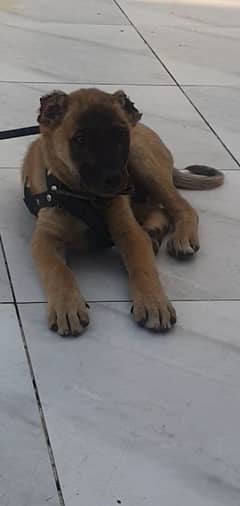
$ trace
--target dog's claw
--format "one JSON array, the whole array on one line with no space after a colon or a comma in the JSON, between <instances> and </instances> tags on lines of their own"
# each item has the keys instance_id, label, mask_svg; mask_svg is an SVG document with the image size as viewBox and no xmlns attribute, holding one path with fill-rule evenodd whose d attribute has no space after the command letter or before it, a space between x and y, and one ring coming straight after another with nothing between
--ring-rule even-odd
<instances>
[{"instance_id":1,"label":"dog's claw","mask_svg":"<svg viewBox=\"0 0 240 506\"><path fill-rule=\"evenodd\" d=\"M82 334L84 330L89 324L89 319L86 308L87 307L85 303L78 294L76 294L69 298L63 298L57 297L56 300L50 301L48 302L49 310L48 319L49 323L49 327L51 330L56 332L63 337L73 336L76 337Z\"/></svg>"},{"instance_id":2,"label":"dog's claw","mask_svg":"<svg viewBox=\"0 0 240 506\"><path fill-rule=\"evenodd\" d=\"M142 297L141 301L138 300L134 305L131 311L133 314L136 322L140 327L144 327L150 331L156 333L165 333L169 331L176 322L176 313L171 303L168 299L164 300L156 299L149 299Z\"/></svg>"},{"instance_id":3,"label":"dog's claw","mask_svg":"<svg viewBox=\"0 0 240 506\"><path fill-rule=\"evenodd\" d=\"M173 237L171 238L170 238L167 244L167 251L170 256L174 257L178 260L187 260L193 257L195 254L199 249L200 248L198 240L187 240L189 239L182 240L178 240Z\"/></svg>"}]
</instances>

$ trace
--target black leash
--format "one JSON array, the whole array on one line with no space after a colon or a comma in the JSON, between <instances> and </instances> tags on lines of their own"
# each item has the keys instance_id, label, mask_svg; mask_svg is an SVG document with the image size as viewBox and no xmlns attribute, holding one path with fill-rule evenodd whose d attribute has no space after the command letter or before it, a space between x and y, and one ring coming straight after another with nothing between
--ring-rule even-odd
<instances>
[{"instance_id":1,"label":"black leash","mask_svg":"<svg viewBox=\"0 0 240 506\"><path fill-rule=\"evenodd\" d=\"M40 127L38 126L32 126L30 127L20 128L2 131L0 131L0 140L27 136L39 134L40 132Z\"/></svg>"}]
</instances>

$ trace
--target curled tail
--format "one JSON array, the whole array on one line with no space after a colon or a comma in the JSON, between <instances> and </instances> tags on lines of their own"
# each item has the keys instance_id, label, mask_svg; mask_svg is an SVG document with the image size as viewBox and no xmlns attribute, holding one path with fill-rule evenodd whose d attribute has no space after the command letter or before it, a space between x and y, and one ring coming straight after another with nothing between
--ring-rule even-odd
<instances>
[{"instance_id":1,"label":"curled tail","mask_svg":"<svg viewBox=\"0 0 240 506\"><path fill-rule=\"evenodd\" d=\"M224 181L224 174L220 171L216 169L207 166L199 165L193 165L187 167L182 171L178 169L174 168L173 171L173 181L176 187L181 189L194 190L204 190L213 189L218 187L222 185ZM188 170L188 173L184 172Z\"/></svg>"}]
</instances>

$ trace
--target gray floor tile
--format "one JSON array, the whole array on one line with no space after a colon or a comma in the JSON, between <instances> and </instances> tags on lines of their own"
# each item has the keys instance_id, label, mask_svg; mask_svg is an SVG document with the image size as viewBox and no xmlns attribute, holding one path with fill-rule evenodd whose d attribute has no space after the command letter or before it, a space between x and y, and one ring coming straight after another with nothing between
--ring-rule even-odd
<instances>
[{"instance_id":1,"label":"gray floor tile","mask_svg":"<svg viewBox=\"0 0 240 506\"><path fill-rule=\"evenodd\" d=\"M151 26L156 25L166 25L175 26L180 23L190 25L198 22L205 26L215 26L231 28L238 28L240 16L238 0L175 0L118 0L118 3L124 11L137 26L144 24Z\"/></svg>"},{"instance_id":2,"label":"gray floor tile","mask_svg":"<svg viewBox=\"0 0 240 506\"><path fill-rule=\"evenodd\" d=\"M215 87L202 87L195 86L191 87L184 87L187 94L204 116L240 163L239 125L240 97L240 87L225 87L221 86Z\"/></svg>"},{"instance_id":3,"label":"gray floor tile","mask_svg":"<svg viewBox=\"0 0 240 506\"><path fill-rule=\"evenodd\" d=\"M0 18L1 24L1 40L2 56L0 64L1 81L8 81L67 82L73 82L92 83L101 82L106 84L117 83L167 84L172 82L168 74L150 51L136 32L131 26L127 26L60 23L53 22L43 23L28 18L24 18L1 14Z\"/></svg>"},{"instance_id":4,"label":"gray floor tile","mask_svg":"<svg viewBox=\"0 0 240 506\"><path fill-rule=\"evenodd\" d=\"M20 309L46 416L65 496L67 506L92 505L124 504L137 506L162 504L169 506L180 504L199 506L238 506L240 497L239 476L240 466L239 419L240 365L239 344L240 302L191 303L177 303L179 322L174 331L165 337L155 337L136 327L130 316L128 304L93 304L91 308L92 323L85 335L77 340L63 339L49 332L45 324L45 307L41 305L24 305Z\"/></svg>"},{"instance_id":5,"label":"gray floor tile","mask_svg":"<svg viewBox=\"0 0 240 506\"><path fill-rule=\"evenodd\" d=\"M0 500L1 506L55 506L59 504L46 444L34 395L29 371L13 306L9 305L0 305L1 331L0 378L0 464Z\"/></svg>"},{"instance_id":6,"label":"gray floor tile","mask_svg":"<svg viewBox=\"0 0 240 506\"><path fill-rule=\"evenodd\" d=\"M47 23L51 22L71 24L127 24L126 18L112 0L91 0L78 2L80 0L68 0L68 2L60 3L57 1L40 0L36 3L31 0L22 0L20 1L4 3L5 13L7 12L9 19L14 19L16 17L24 20L27 19L41 23L47 22Z\"/></svg>"},{"instance_id":7,"label":"gray floor tile","mask_svg":"<svg viewBox=\"0 0 240 506\"><path fill-rule=\"evenodd\" d=\"M179 83L184 84L229 85L240 85L240 79L236 63L238 59L240 10L238 1L227 0L209 0L185 2L168 0L161 1L135 0L119 0L120 4L131 20Z\"/></svg>"},{"instance_id":8,"label":"gray floor tile","mask_svg":"<svg viewBox=\"0 0 240 506\"><path fill-rule=\"evenodd\" d=\"M7 272L1 248L0 249L0 303L5 302L12 302L12 297L10 285L8 278Z\"/></svg>"}]
</instances>

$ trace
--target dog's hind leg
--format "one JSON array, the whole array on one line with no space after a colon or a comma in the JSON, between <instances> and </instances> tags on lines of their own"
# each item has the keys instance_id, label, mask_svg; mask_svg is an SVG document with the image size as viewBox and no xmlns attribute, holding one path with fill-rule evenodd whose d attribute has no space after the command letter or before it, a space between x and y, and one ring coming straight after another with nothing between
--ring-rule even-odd
<instances>
[{"instance_id":1,"label":"dog's hind leg","mask_svg":"<svg viewBox=\"0 0 240 506\"><path fill-rule=\"evenodd\" d=\"M151 184L149 177L147 181L149 191L155 199L162 203L173 227L173 231L168 241L167 246L168 253L176 258L181 259L192 256L199 249L198 228L198 216L196 212L186 200L179 193L172 182L170 173L163 179L160 172L157 167L153 168Z\"/></svg>"},{"instance_id":2,"label":"dog's hind leg","mask_svg":"<svg viewBox=\"0 0 240 506\"><path fill-rule=\"evenodd\" d=\"M158 136L158 135L142 125L138 130L133 142L130 157L129 165L132 176L141 187L145 188L146 194L150 196L151 200L157 204L162 204L168 215L173 226L173 232L167 244L167 248L170 255L180 259L192 256L199 249L198 230L198 217L196 212L192 207L180 194L174 185L173 176L173 161L169 153Z\"/></svg>"},{"instance_id":3,"label":"dog's hind leg","mask_svg":"<svg viewBox=\"0 0 240 506\"><path fill-rule=\"evenodd\" d=\"M143 228L149 235L152 241L153 249L155 254L158 253L163 240L163 239L169 230L170 224L169 218L167 214L164 209L159 207L155 207L149 213L143 223Z\"/></svg>"},{"instance_id":4,"label":"dog's hind leg","mask_svg":"<svg viewBox=\"0 0 240 506\"><path fill-rule=\"evenodd\" d=\"M159 206L150 204L141 203L137 203L132 206L136 218L146 232L147 232L151 239L154 253L156 254L158 253L163 240L163 239L169 230L170 226L170 221L168 216L164 209Z\"/></svg>"}]
</instances>

